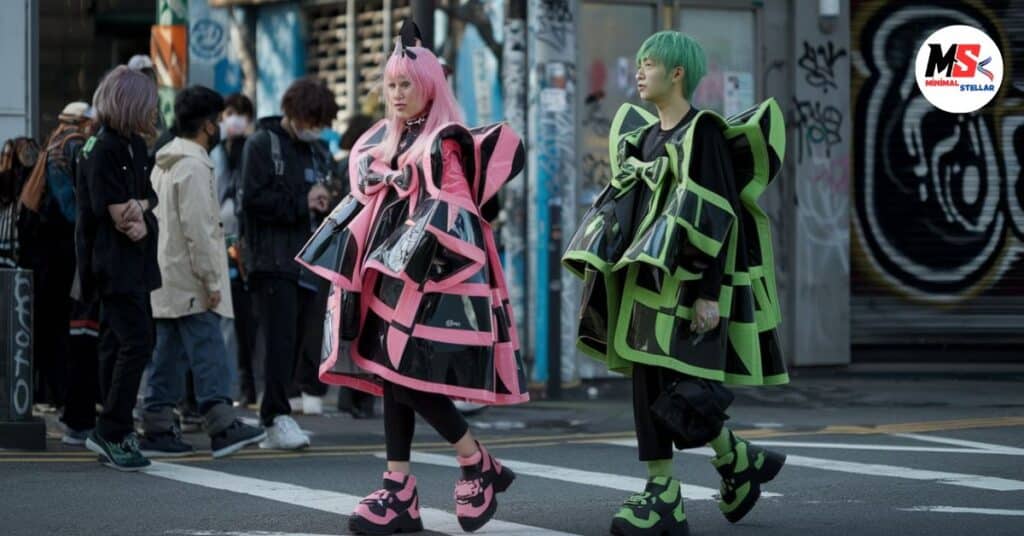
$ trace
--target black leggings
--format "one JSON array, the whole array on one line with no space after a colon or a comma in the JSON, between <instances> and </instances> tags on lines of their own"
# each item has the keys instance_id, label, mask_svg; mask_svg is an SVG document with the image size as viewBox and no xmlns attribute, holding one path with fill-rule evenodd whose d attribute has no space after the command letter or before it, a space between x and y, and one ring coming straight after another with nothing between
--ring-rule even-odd
<instances>
[{"instance_id":1,"label":"black leggings","mask_svg":"<svg viewBox=\"0 0 1024 536\"><path fill-rule=\"evenodd\" d=\"M651 412L650 407L666 387L675 381L682 378L682 374L666 368L635 363L633 367L633 396L634 418L638 443L638 452L640 461L648 461L668 459L673 458L673 443L672 434L655 421Z\"/></svg>"},{"instance_id":2,"label":"black leggings","mask_svg":"<svg viewBox=\"0 0 1024 536\"><path fill-rule=\"evenodd\" d=\"M415 413L419 413L447 442L454 444L468 432L468 424L449 398L440 394L421 392L385 381L383 388L383 406L387 457L388 461L409 462L412 441L415 429Z\"/></svg>"}]
</instances>

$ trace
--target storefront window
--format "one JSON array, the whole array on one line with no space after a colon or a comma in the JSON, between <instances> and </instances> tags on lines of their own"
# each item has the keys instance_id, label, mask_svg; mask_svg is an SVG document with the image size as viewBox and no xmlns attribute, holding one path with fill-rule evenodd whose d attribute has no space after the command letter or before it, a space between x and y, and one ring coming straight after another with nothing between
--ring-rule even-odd
<instances>
[{"instance_id":1,"label":"storefront window","mask_svg":"<svg viewBox=\"0 0 1024 536\"><path fill-rule=\"evenodd\" d=\"M581 179L578 205L581 211L585 211L604 187L610 182L608 155L608 134L612 120L618 108L625 102L641 104L635 85L635 54L642 42L656 30L656 8L654 3L625 5L583 3L581 7L581 24L579 28L580 74L579 78L581 105L579 117Z\"/></svg>"},{"instance_id":2,"label":"storefront window","mask_svg":"<svg viewBox=\"0 0 1024 536\"><path fill-rule=\"evenodd\" d=\"M690 8L683 7L679 13L678 28L701 43L707 57L708 67L706 75L694 93L693 103L696 107L713 110L728 116L749 108L755 101L755 21L754 12L750 10Z\"/></svg>"}]
</instances>

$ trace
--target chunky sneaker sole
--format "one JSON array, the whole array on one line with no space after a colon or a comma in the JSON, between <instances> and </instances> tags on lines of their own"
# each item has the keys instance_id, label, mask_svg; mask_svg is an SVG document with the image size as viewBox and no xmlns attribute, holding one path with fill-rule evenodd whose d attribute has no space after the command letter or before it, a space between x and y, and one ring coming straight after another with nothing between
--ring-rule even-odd
<instances>
[{"instance_id":1,"label":"chunky sneaker sole","mask_svg":"<svg viewBox=\"0 0 1024 536\"><path fill-rule=\"evenodd\" d=\"M97 461L110 468L124 472L139 472L152 465L147 459L145 465L133 466L128 466L115 464L101 446L95 442L91 438L87 438L85 442L85 447L98 455Z\"/></svg>"},{"instance_id":2,"label":"chunky sneaker sole","mask_svg":"<svg viewBox=\"0 0 1024 536\"><path fill-rule=\"evenodd\" d=\"M756 469L751 480L746 485L750 486L745 496L733 510L722 513L730 523L737 523L751 511L759 499L761 492L760 485L773 480L784 466L786 458L785 454L765 450L761 450L765 455L765 461L760 469Z\"/></svg>"},{"instance_id":3,"label":"chunky sneaker sole","mask_svg":"<svg viewBox=\"0 0 1024 536\"><path fill-rule=\"evenodd\" d=\"M690 536L689 527L684 505L681 486L677 479L665 477L652 477L647 480L644 491L628 498L613 518L610 528L610 534L617 536Z\"/></svg>"},{"instance_id":4,"label":"chunky sneaker sole","mask_svg":"<svg viewBox=\"0 0 1024 536\"><path fill-rule=\"evenodd\" d=\"M356 507L349 519L349 531L356 534L381 535L418 532L424 530L419 509L419 499L415 476L392 472L384 472L383 487L362 499Z\"/></svg>"},{"instance_id":5,"label":"chunky sneaker sole","mask_svg":"<svg viewBox=\"0 0 1024 536\"><path fill-rule=\"evenodd\" d=\"M753 509L761 495L761 485L774 479L785 464L786 457L783 453L774 452L736 437L729 431L732 447L730 451L712 458L711 463L722 478L720 490L719 508L725 518L732 523L737 523Z\"/></svg>"},{"instance_id":6,"label":"chunky sneaker sole","mask_svg":"<svg viewBox=\"0 0 1024 536\"><path fill-rule=\"evenodd\" d=\"M372 535L387 535L399 533L411 533L420 532L424 530L421 518L414 518L406 511L399 515L389 523L385 525L379 525L372 523L358 515L354 515L349 518L348 528L353 534Z\"/></svg>"},{"instance_id":7,"label":"chunky sneaker sole","mask_svg":"<svg viewBox=\"0 0 1024 536\"><path fill-rule=\"evenodd\" d=\"M497 508L497 499L496 494L504 492L509 488L514 481L516 477L515 473L506 466L502 465L502 471L492 482L493 490L495 495L491 498L487 507L479 516L470 518L464 517L459 517L458 522L465 532L473 532L481 528L493 518Z\"/></svg>"},{"instance_id":8,"label":"chunky sneaker sole","mask_svg":"<svg viewBox=\"0 0 1024 536\"><path fill-rule=\"evenodd\" d=\"M477 441L478 452L470 457L456 458L463 471L463 478L457 481L455 493L457 520L465 532L473 532L481 528L493 518L497 508L497 494L506 491L516 479L515 473L496 459Z\"/></svg>"},{"instance_id":9,"label":"chunky sneaker sole","mask_svg":"<svg viewBox=\"0 0 1024 536\"><path fill-rule=\"evenodd\" d=\"M651 529L643 529L635 527L623 520L615 519L612 523L610 530L610 535L616 536L690 536L690 532L688 526L688 521L675 524L668 528L654 527Z\"/></svg>"}]
</instances>

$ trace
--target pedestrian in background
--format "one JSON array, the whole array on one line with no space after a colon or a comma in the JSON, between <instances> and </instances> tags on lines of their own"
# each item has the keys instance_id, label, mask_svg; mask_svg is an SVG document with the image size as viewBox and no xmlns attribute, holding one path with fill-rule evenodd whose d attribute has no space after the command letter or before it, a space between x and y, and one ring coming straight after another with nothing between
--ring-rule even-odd
<instances>
[{"instance_id":1,"label":"pedestrian in background","mask_svg":"<svg viewBox=\"0 0 1024 536\"><path fill-rule=\"evenodd\" d=\"M217 186L229 260L229 273L235 316L233 320L225 319L223 330L229 354L234 355L237 364L239 395L238 401L243 406L257 403L257 394L253 364L257 325L253 302L250 294L239 242L243 231L242 226L240 194L242 187L242 154L246 140L252 134L255 109L251 101L243 94L237 93L226 97L222 120L225 139L211 154L217 175Z\"/></svg>"},{"instance_id":2,"label":"pedestrian in background","mask_svg":"<svg viewBox=\"0 0 1024 536\"><path fill-rule=\"evenodd\" d=\"M225 456L266 438L261 428L244 424L235 416L230 389L232 372L221 331L221 319L233 316L227 258L213 163L208 153L221 139L220 115L224 108L224 99L213 90L199 85L181 91L175 99L176 137L158 152L152 178L154 189L165 200L154 212L164 232L160 233L158 260L165 285L151 294L156 330L156 345L152 365L147 369L143 419L145 434L141 444L142 453L148 456L178 456L193 453L193 447L183 441L174 416L174 408L184 393L186 369L192 371L199 411L203 417L214 457Z\"/></svg>"},{"instance_id":3,"label":"pedestrian in background","mask_svg":"<svg viewBox=\"0 0 1024 536\"><path fill-rule=\"evenodd\" d=\"M320 131L334 120L338 110L333 94L318 79L304 78L294 82L284 94L281 105L284 116L260 119L260 129L247 140L242 159L243 190L242 195L245 264L263 330L265 347L265 386L260 409L260 418L269 433L261 448L293 449L307 447L310 441L291 417L288 389L293 377L301 332L299 317L300 268L293 258L311 236L311 212L326 212L329 202L329 195L323 183L330 158L319 139Z\"/></svg>"},{"instance_id":4,"label":"pedestrian in background","mask_svg":"<svg viewBox=\"0 0 1024 536\"><path fill-rule=\"evenodd\" d=\"M77 156L89 134L91 119L87 116L90 106L84 102L68 103L58 117L58 125L46 141L20 197L19 232L21 265L33 271L34 282L35 340L33 371L35 375L35 401L61 409L65 404L69 345L68 332L70 296L75 264L74 238L75 210L74 176Z\"/></svg>"},{"instance_id":5,"label":"pedestrian in background","mask_svg":"<svg viewBox=\"0 0 1024 536\"><path fill-rule=\"evenodd\" d=\"M101 130L83 146L79 166L80 179L77 201L76 250L82 302L97 296L100 304L100 386L104 405L96 428L86 441L87 448L99 454L106 464L119 470L138 470L151 464L139 451L132 416L141 378L153 350L153 327L149 293L162 285L157 259L157 222L151 211L158 203L150 181L146 144L142 136L154 135L157 113L157 90L151 78L120 65L104 77L92 99Z\"/></svg>"}]
</instances>

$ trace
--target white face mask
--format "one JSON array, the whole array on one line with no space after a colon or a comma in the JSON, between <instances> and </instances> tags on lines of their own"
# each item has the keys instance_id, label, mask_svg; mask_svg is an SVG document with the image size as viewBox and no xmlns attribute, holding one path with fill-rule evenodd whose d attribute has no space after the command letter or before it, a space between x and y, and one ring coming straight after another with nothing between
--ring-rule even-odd
<instances>
[{"instance_id":1,"label":"white face mask","mask_svg":"<svg viewBox=\"0 0 1024 536\"><path fill-rule=\"evenodd\" d=\"M227 125L227 120L218 123L219 129L219 137L220 135L219 141L222 142L228 138L229 129Z\"/></svg>"},{"instance_id":2,"label":"white face mask","mask_svg":"<svg viewBox=\"0 0 1024 536\"><path fill-rule=\"evenodd\" d=\"M223 123L226 127L226 137L238 137L245 134L249 126L249 122L244 115L229 115L224 119Z\"/></svg>"},{"instance_id":3,"label":"white face mask","mask_svg":"<svg viewBox=\"0 0 1024 536\"><path fill-rule=\"evenodd\" d=\"M315 141L320 138L322 129L306 129L297 131L296 134L297 138L303 141L307 142L311 142Z\"/></svg>"}]
</instances>

